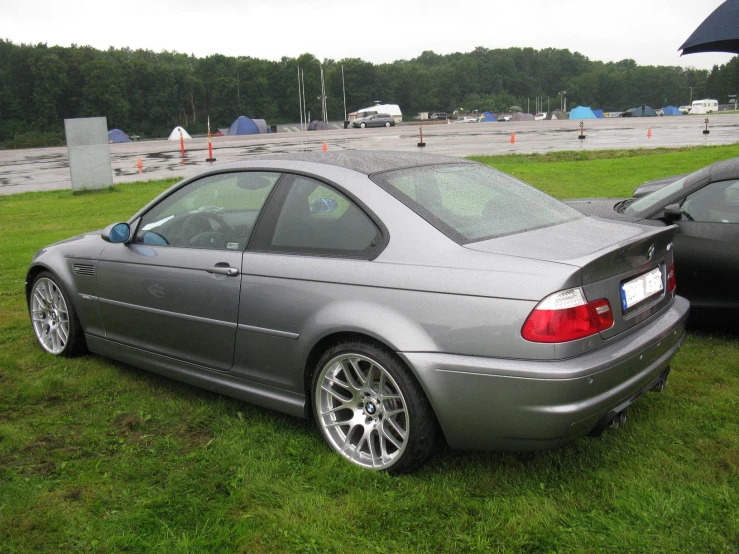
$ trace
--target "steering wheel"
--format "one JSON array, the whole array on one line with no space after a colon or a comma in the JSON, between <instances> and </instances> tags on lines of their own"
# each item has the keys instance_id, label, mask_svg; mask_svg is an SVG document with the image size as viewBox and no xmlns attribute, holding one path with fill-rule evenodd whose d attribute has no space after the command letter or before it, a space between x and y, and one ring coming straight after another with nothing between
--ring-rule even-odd
<instances>
[{"instance_id":1,"label":"steering wheel","mask_svg":"<svg viewBox=\"0 0 739 554\"><path fill-rule=\"evenodd\" d=\"M195 244L199 235L206 233L214 234L214 231L210 221L215 221L219 227L218 235L227 234L232 237L236 235L235 231L224 219L221 215L213 211L204 212L194 212L188 215L184 221L181 228L181 234L184 240L190 244Z\"/></svg>"}]
</instances>

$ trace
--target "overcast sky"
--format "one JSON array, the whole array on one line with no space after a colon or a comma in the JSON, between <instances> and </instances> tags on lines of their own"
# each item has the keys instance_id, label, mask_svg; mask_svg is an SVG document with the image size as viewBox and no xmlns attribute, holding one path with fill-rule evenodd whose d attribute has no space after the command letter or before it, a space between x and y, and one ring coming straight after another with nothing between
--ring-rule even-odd
<instances>
[{"instance_id":1,"label":"overcast sky","mask_svg":"<svg viewBox=\"0 0 739 554\"><path fill-rule=\"evenodd\" d=\"M426 49L437 53L468 52L479 46L491 49L512 47L563 48L579 52L592 60L615 61L630 58L643 65L677 65L709 69L732 58L729 54L714 53L679 56L678 48L723 0L452 0L375 0L362 2L330 0L0 0L0 37L19 43L45 42L50 45L90 45L100 49L128 47L135 49L172 50L203 56L216 53L274 59L309 52L321 59L357 57L375 63L414 58Z\"/></svg>"}]
</instances>

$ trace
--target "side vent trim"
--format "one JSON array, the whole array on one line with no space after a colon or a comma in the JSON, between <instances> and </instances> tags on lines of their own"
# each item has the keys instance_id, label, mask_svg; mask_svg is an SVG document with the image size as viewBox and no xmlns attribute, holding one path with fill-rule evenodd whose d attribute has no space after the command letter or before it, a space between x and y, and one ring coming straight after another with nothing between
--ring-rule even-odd
<instances>
[{"instance_id":1,"label":"side vent trim","mask_svg":"<svg viewBox=\"0 0 739 554\"><path fill-rule=\"evenodd\" d=\"M86 264L73 264L73 270L76 274L80 275L93 276L95 275L95 266Z\"/></svg>"}]
</instances>

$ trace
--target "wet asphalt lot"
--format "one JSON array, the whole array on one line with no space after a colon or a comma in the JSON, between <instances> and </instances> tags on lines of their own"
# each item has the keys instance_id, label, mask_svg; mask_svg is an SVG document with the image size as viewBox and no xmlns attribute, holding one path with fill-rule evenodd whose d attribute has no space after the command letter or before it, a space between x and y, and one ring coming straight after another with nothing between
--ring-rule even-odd
<instances>
[{"instance_id":1,"label":"wet asphalt lot","mask_svg":"<svg viewBox=\"0 0 739 554\"><path fill-rule=\"evenodd\" d=\"M554 151L577 150L625 149L730 144L739 142L739 114L710 116L710 135L703 135L704 117L696 116L584 120L586 140L578 140L580 120L432 125L423 127L425 148L419 148L419 126L404 124L392 128L332 130L313 132L292 132L234 137L213 138L215 164L244 160L255 154L320 150L325 141L329 149L421 151L459 157L474 155L495 155L517 153L544 153ZM114 183L129 182L187 176L207 166L207 138L185 140L186 158L181 157L179 141L149 141L110 145ZM0 195L32 191L71 189L67 152L66 147L21 150L0 150ZM136 168L139 155L142 159L143 169ZM515 144L510 141L512 132L515 136Z\"/></svg>"}]
</instances>

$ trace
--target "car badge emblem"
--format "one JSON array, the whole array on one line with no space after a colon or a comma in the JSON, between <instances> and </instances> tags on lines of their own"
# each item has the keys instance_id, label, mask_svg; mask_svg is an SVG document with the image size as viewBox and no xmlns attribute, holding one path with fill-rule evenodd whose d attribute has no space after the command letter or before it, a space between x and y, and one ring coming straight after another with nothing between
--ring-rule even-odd
<instances>
[{"instance_id":1,"label":"car badge emblem","mask_svg":"<svg viewBox=\"0 0 739 554\"><path fill-rule=\"evenodd\" d=\"M654 254L655 250L655 245L651 245L648 250L647 255L647 259L649 262L652 258Z\"/></svg>"},{"instance_id":2,"label":"car badge emblem","mask_svg":"<svg viewBox=\"0 0 739 554\"><path fill-rule=\"evenodd\" d=\"M376 408L373 403L367 402L365 406L366 411L371 415L375 413L376 409Z\"/></svg>"}]
</instances>

